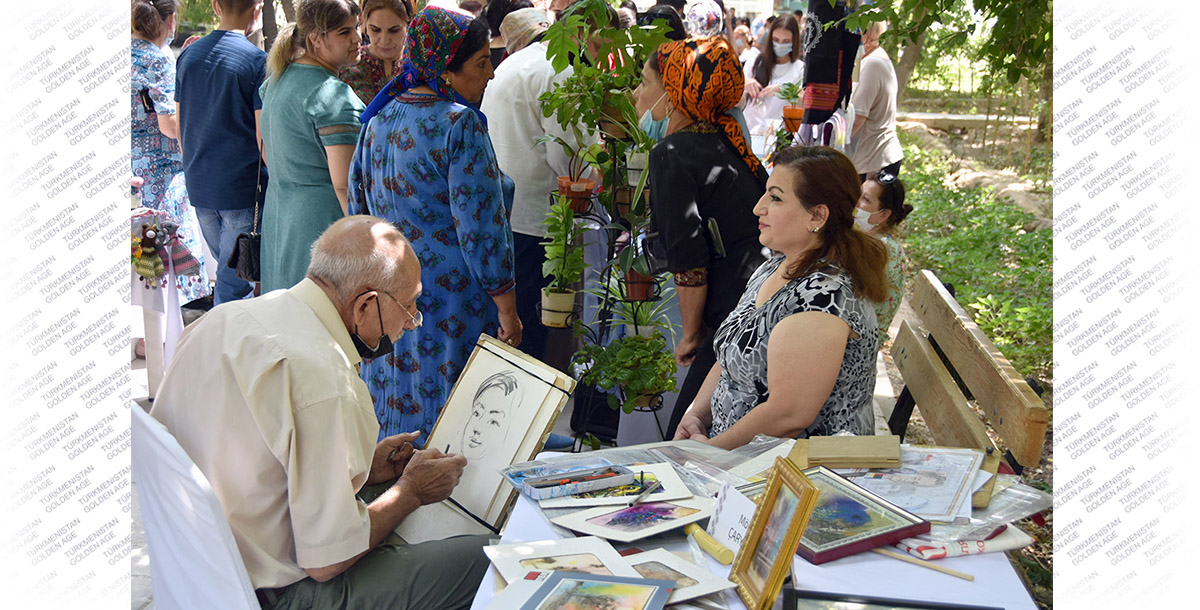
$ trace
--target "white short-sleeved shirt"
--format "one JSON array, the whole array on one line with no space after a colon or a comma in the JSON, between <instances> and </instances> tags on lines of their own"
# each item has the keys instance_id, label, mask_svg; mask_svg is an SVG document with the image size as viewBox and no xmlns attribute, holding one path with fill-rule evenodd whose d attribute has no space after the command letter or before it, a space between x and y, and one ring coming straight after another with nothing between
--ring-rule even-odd
<instances>
[{"instance_id":1,"label":"white short-sleeved shirt","mask_svg":"<svg viewBox=\"0 0 1200 610\"><path fill-rule=\"evenodd\" d=\"M785 102L777 96L772 95L748 101L743 111L748 128L752 135L766 135L775 131L770 122L773 120L777 123L782 120ZM775 65L768 86L777 85L789 82L801 84L804 74L804 63L801 59L788 63ZM745 63L743 67L743 75L746 82L753 79L754 64L759 54L753 54Z\"/></svg>"},{"instance_id":2,"label":"white short-sleeved shirt","mask_svg":"<svg viewBox=\"0 0 1200 610\"><path fill-rule=\"evenodd\" d=\"M857 117L865 117L866 121L858 133L853 137L854 147L852 159L858 172L862 174L874 172L903 158L903 151L896 133L897 91L897 79L894 67L886 52L880 47L863 57L860 64L860 80L853 88L851 99Z\"/></svg>"},{"instance_id":3,"label":"white short-sleeved shirt","mask_svg":"<svg viewBox=\"0 0 1200 610\"><path fill-rule=\"evenodd\" d=\"M185 331L150 413L169 429L211 484L224 509L254 588L274 588L297 582L306 576L304 569L323 567L343 561L369 549L370 521L366 505L354 497L367 479L379 428L367 387L357 374L358 355L336 308L317 284L307 278L291 289L275 291L254 299L226 303L211 310Z\"/></svg>"}]
</instances>

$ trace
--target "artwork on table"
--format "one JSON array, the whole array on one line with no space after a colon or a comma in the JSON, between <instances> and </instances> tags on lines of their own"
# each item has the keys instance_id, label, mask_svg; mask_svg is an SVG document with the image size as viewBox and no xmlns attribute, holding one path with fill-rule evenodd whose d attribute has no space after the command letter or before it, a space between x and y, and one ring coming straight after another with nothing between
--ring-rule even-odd
<instances>
[{"instance_id":1,"label":"artwork on table","mask_svg":"<svg viewBox=\"0 0 1200 610\"><path fill-rule=\"evenodd\" d=\"M623 542L629 542L667 531L704 519L711 515L714 504L712 498L696 498L678 501L646 502L632 506L602 506L550 519L554 523L578 532Z\"/></svg>"},{"instance_id":2,"label":"artwork on table","mask_svg":"<svg viewBox=\"0 0 1200 610\"><path fill-rule=\"evenodd\" d=\"M795 439L787 439L762 453L745 461L729 469L730 473L753 483L766 480L774 466L776 457L787 457L795 444Z\"/></svg>"},{"instance_id":3,"label":"artwork on table","mask_svg":"<svg viewBox=\"0 0 1200 610\"><path fill-rule=\"evenodd\" d=\"M813 564L819 564L928 532L930 523L845 479L825 467L819 466L802 472L820 494L811 519L800 542L799 554Z\"/></svg>"},{"instance_id":4,"label":"artwork on table","mask_svg":"<svg viewBox=\"0 0 1200 610\"><path fill-rule=\"evenodd\" d=\"M461 506L498 529L502 526L515 498L515 491L506 485L497 467L530 460L540 450L576 383L572 378L487 335L481 335L428 438L423 446L465 455L469 461L451 497ZM487 533L485 529L448 501L421 507L402 521L398 533L410 544L462 534Z\"/></svg>"},{"instance_id":5,"label":"artwork on table","mask_svg":"<svg viewBox=\"0 0 1200 610\"><path fill-rule=\"evenodd\" d=\"M649 495L645 501L652 502L687 499L693 495L683 482L670 463L626 466L635 473L636 481L632 484L609 488L568 496L540 500L539 504L543 509L562 508L580 508L594 506L619 505L627 505L629 501L637 497L645 488L658 481L662 485Z\"/></svg>"},{"instance_id":6,"label":"artwork on table","mask_svg":"<svg viewBox=\"0 0 1200 610\"><path fill-rule=\"evenodd\" d=\"M818 491L791 461L782 457L777 457L755 511L743 543L738 549L730 573L730 579L737 584L737 591L749 610L765 610L771 607L778 595L790 566L790 560L808 523L818 498Z\"/></svg>"},{"instance_id":7,"label":"artwork on table","mask_svg":"<svg viewBox=\"0 0 1200 610\"><path fill-rule=\"evenodd\" d=\"M910 600L890 599L857 595L817 592L792 589L784 589L782 610L954 610L1003 610L996 607Z\"/></svg>"},{"instance_id":8,"label":"artwork on table","mask_svg":"<svg viewBox=\"0 0 1200 610\"><path fill-rule=\"evenodd\" d=\"M673 581L622 577L588 575L566 572L553 572L526 603L521 606L520 610L581 610L592 609L615 610L657 610L663 608L674 586Z\"/></svg>"},{"instance_id":9,"label":"artwork on table","mask_svg":"<svg viewBox=\"0 0 1200 610\"><path fill-rule=\"evenodd\" d=\"M981 450L962 448L941 448L901 446L901 464L899 468L865 470L846 475L847 479L910 512L930 521L953 523L969 504L975 488L975 475L979 472L984 455Z\"/></svg>"},{"instance_id":10,"label":"artwork on table","mask_svg":"<svg viewBox=\"0 0 1200 610\"><path fill-rule=\"evenodd\" d=\"M735 587L734 583L709 571L707 567L696 565L665 549L655 549L650 551L625 556L635 570L645 578L672 580L676 583L676 588L669 597L667 604L674 604Z\"/></svg>"},{"instance_id":11,"label":"artwork on table","mask_svg":"<svg viewBox=\"0 0 1200 610\"><path fill-rule=\"evenodd\" d=\"M482 549L507 583L519 578L533 570L545 571L549 570L566 571L612 576L638 577L639 575L608 541L594 536L486 546Z\"/></svg>"}]
</instances>

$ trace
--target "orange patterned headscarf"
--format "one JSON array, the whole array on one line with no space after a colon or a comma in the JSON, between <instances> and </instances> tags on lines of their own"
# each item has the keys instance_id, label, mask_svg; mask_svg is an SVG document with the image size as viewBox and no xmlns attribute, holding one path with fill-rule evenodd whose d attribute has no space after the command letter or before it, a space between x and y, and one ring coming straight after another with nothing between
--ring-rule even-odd
<instances>
[{"instance_id":1,"label":"orange patterned headscarf","mask_svg":"<svg viewBox=\"0 0 1200 610\"><path fill-rule=\"evenodd\" d=\"M716 124L741 157L755 177L765 183L767 174L745 138L738 121L727 113L739 103L743 93L744 79L737 56L723 37L711 37L670 42L659 47L657 57L662 83L673 106L693 120Z\"/></svg>"}]
</instances>

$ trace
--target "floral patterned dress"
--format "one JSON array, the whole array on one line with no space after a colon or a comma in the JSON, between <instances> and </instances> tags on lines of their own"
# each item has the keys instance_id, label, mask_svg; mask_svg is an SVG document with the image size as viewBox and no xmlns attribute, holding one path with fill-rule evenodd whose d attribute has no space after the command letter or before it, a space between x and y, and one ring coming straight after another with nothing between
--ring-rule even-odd
<instances>
[{"instance_id":1,"label":"floral patterned dress","mask_svg":"<svg viewBox=\"0 0 1200 610\"><path fill-rule=\"evenodd\" d=\"M354 64L339 70L338 77L352 88L364 104L369 104L373 99L388 83L391 77L386 75L384 69L384 61L370 54L367 46L363 45L360 49L358 61ZM393 62L393 76L401 70L402 59Z\"/></svg>"},{"instance_id":2,"label":"floral patterned dress","mask_svg":"<svg viewBox=\"0 0 1200 610\"><path fill-rule=\"evenodd\" d=\"M880 336L881 345L888 340L888 330L904 295L904 289L907 273L907 260L902 245L898 239L889 235L882 235L880 238L888 249L888 259L886 274L889 285L887 299L875 305L878 321L878 329Z\"/></svg>"},{"instance_id":3,"label":"floral patterned dress","mask_svg":"<svg viewBox=\"0 0 1200 610\"><path fill-rule=\"evenodd\" d=\"M426 439L481 333L498 334L498 313L492 298L514 288L513 239L509 222L514 184L500 172L486 127L474 110L438 97L408 92L399 95L372 118L363 131L352 160L349 179L349 213L367 213L389 220L410 240L421 263L423 291L416 304L424 316L423 326L400 337L392 354L364 362L361 371L373 397L381 428L380 437L420 429Z\"/></svg>"},{"instance_id":4,"label":"floral patterned dress","mask_svg":"<svg viewBox=\"0 0 1200 610\"><path fill-rule=\"evenodd\" d=\"M157 114L175 114L175 63L160 48L145 40L131 39L132 60L131 85L131 158L133 174L142 178L144 183L140 190L143 206L166 213L178 225L180 238L204 268L199 222L190 204L185 187L181 152L177 141L163 135L158 126ZM178 277L177 285L181 304L209 295L209 284L205 273ZM148 97L153 111L147 111L144 100Z\"/></svg>"}]
</instances>

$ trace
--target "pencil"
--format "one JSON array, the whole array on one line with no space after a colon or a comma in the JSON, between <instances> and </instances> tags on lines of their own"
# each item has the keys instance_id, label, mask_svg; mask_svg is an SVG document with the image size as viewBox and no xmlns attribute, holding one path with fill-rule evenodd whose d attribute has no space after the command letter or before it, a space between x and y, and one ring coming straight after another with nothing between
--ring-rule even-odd
<instances>
[{"instance_id":1,"label":"pencil","mask_svg":"<svg viewBox=\"0 0 1200 610\"><path fill-rule=\"evenodd\" d=\"M956 571L924 560L918 559L906 554L882 548L874 548L873 551L880 554L937 571L969 581L974 581L974 576L966 573Z\"/></svg>"}]
</instances>

